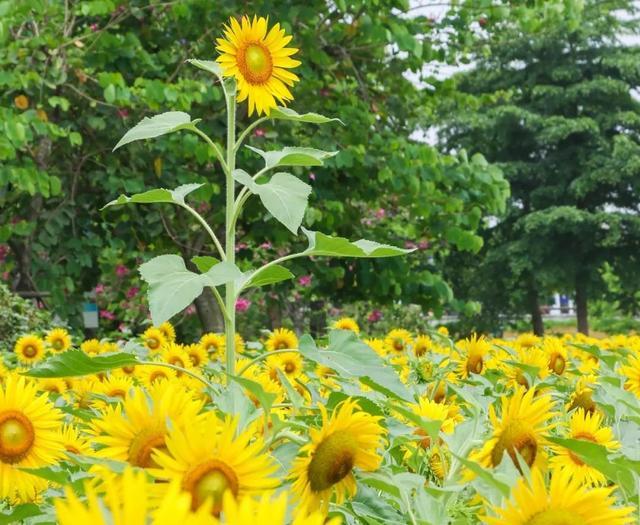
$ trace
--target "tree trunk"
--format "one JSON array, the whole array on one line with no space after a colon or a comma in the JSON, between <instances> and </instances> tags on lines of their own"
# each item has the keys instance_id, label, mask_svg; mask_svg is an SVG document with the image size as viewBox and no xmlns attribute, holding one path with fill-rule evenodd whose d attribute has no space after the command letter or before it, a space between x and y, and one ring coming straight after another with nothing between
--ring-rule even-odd
<instances>
[{"instance_id":1,"label":"tree trunk","mask_svg":"<svg viewBox=\"0 0 640 525\"><path fill-rule=\"evenodd\" d=\"M576 310L577 328L578 332L587 335L589 334L588 313L588 302L587 287L585 279L579 275L576 279L575 294Z\"/></svg>"},{"instance_id":2,"label":"tree trunk","mask_svg":"<svg viewBox=\"0 0 640 525\"><path fill-rule=\"evenodd\" d=\"M528 289L529 307L531 318L533 333L538 336L544 336L544 326L537 292L532 278L529 280Z\"/></svg>"},{"instance_id":3,"label":"tree trunk","mask_svg":"<svg viewBox=\"0 0 640 525\"><path fill-rule=\"evenodd\" d=\"M218 332L220 333L224 331L224 322L223 317L214 295L210 288L205 287L202 294L194 301L199 319L204 333L213 332Z\"/></svg>"}]
</instances>

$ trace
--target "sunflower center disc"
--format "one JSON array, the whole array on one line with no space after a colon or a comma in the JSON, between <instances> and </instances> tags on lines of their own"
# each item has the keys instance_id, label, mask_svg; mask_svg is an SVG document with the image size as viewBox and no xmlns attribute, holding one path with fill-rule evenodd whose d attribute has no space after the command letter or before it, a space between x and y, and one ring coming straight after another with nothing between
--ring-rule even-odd
<instances>
[{"instance_id":1,"label":"sunflower center disc","mask_svg":"<svg viewBox=\"0 0 640 525\"><path fill-rule=\"evenodd\" d=\"M583 523L583 520L575 514L563 509L549 509L535 515L525 523L528 525L579 525Z\"/></svg>"},{"instance_id":2,"label":"sunflower center disc","mask_svg":"<svg viewBox=\"0 0 640 525\"><path fill-rule=\"evenodd\" d=\"M559 354L554 354L551 358L549 363L549 367L554 373L558 375L562 375L565 369L566 363L564 358Z\"/></svg>"},{"instance_id":3,"label":"sunflower center disc","mask_svg":"<svg viewBox=\"0 0 640 525\"><path fill-rule=\"evenodd\" d=\"M152 458L152 454L154 450L165 450L165 434L163 430L155 428L150 430L144 430L135 437L129 449L128 458L129 463L138 467L144 468L157 467Z\"/></svg>"},{"instance_id":4,"label":"sunflower center disc","mask_svg":"<svg viewBox=\"0 0 640 525\"><path fill-rule=\"evenodd\" d=\"M473 355L468 358L466 367L469 374L473 373L476 374L480 374L483 369L483 360L481 356Z\"/></svg>"},{"instance_id":5,"label":"sunflower center disc","mask_svg":"<svg viewBox=\"0 0 640 525\"><path fill-rule=\"evenodd\" d=\"M284 369L287 374L292 374L296 369L296 368L295 364L291 362L287 362L285 365Z\"/></svg>"},{"instance_id":6,"label":"sunflower center disc","mask_svg":"<svg viewBox=\"0 0 640 525\"><path fill-rule=\"evenodd\" d=\"M32 358L36 356L37 352L36 348L31 345L29 345L24 348L23 352L24 356L28 358Z\"/></svg>"},{"instance_id":7,"label":"sunflower center disc","mask_svg":"<svg viewBox=\"0 0 640 525\"><path fill-rule=\"evenodd\" d=\"M183 487L191 493L192 497L192 507L194 511L209 499L213 500L213 513L218 516L222 509L222 502L224 493L228 490L235 496L237 496L239 487L238 479L233 469L221 461L215 460L210 460L193 468L185 477Z\"/></svg>"},{"instance_id":8,"label":"sunflower center disc","mask_svg":"<svg viewBox=\"0 0 640 525\"><path fill-rule=\"evenodd\" d=\"M325 438L318 446L308 468L308 474L310 482L310 486L313 491L318 492L329 488L343 479L350 473L354 465L356 454L358 447L356 438L349 433L344 431L337 431Z\"/></svg>"},{"instance_id":9,"label":"sunflower center disc","mask_svg":"<svg viewBox=\"0 0 640 525\"><path fill-rule=\"evenodd\" d=\"M9 411L0 415L0 460L6 463L15 463L24 458L33 445L35 436L33 426L30 420L21 413L14 411Z\"/></svg>"},{"instance_id":10,"label":"sunflower center disc","mask_svg":"<svg viewBox=\"0 0 640 525\"><path fill-rule=\"evenodd\" d=\"M148 338L146 342L147 342L147 346L151 349L157 349L159 346L159 341L155 338Z\"/></svg>"},{"instance_id":11,"label":"sunflower center disc","mask_svg":"<svg viewBox=\"0 0 640 525\"><path fill-rule=\"evenodd\" d=\"M60 350L62 350L63 346L63 342L60 340L55 340L52 344L53 348L59 351Z\"/></svg>"},{"instance_id":12,"label":"sunflower center disc","mask_svg":"<svg viewBox=\"0 0 640 525\"><path fill-rule=\"evenodd\" d=\"M519 469L518 459L516 455L516 450L521 456L530 468L535 461L537 454L538 447L537 442L528 425L516 419L505 428L491 453L492 465L497 467L502 460L503 455L505 451L509 454L515 466Z\"/></svg>"},{"instance_id":13,"label":"sunflower center disc","mask_svg":"<svg viewBox=\"0 0 640 525\"><path fill-rule=\"evenodd\" d=\"M246 49L244 55L244 62L245 68L244 75L251 84L259 84L265 82L270 78L272 70L272 60L269 52L266 48L259 44L249 44Z\"/></svg>"}]
</instances>

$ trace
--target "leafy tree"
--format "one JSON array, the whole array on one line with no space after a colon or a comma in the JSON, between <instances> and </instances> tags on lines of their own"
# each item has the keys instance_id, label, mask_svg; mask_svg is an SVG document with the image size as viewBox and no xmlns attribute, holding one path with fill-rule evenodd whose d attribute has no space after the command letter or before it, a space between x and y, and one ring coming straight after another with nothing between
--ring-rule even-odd
<instances>
[{"instance_id":1,"label":"leafy tree","mask_svg":"<svg viewBox=\"0 0 640 525\"><path fill-rule=\"evenodd\" d=\"M458 76L458 87L464 95L464 110L451 119L444 134L447 146L479 151L502 169L510 183L512 193L506 217L484 231L486 243L478 270L469 272L467 285L482 283L476 290L494 302L493 311L530 313L535 333L542 333L541 300L552 291L573 292L576 301L578 330L588 333L587 299L598 296L602 289L601 266L607 261L628 271L637 250L640 228L637 203L640 197L640 105L633 93L640 83L640 47L623 44L620 36L637 30L634 2L603 2L587 1L579 24L572 19L562 20L535 35L509 22L500 22L487 33L488 55L478 56L475 70Z\"/></svg>"}]
</instances>

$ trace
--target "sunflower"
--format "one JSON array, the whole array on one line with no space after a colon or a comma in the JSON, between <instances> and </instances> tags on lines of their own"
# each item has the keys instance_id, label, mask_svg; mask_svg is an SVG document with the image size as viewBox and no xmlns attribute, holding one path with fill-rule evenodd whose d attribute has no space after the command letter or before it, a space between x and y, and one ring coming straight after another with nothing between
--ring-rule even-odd
<instances>
[{"instance_id":1,"label":"sunflower","mask_svg":"<svg viewBox=\"0 0 640 525\"><path fill-rule=\"evenodd\" d=\"M404 329L392 329L387 335L385 339L385 345L390 355L404 353L413 343L413 339L410 332Z\"/></svg>"},{"instance_id":2,"label":"sunflower","mask_svg":"<svg viewBox=\"0 0 640 525\"><path fill-rule=\"evenodd\" d=\"M286 349L298 349L298 338L294 332L285 328L280 328L274 330L266 341L266 350L271 351Z\"/></svg>"},{"instance_id":3,"label":"sunflower","mask_svg":"<svg viewBox=\"0 0 640 525\"><path fill-rule=\"evenodd\" d=\"M429 336L425 335L419 335L415 340L413 346L413 352L416 357L421 357L430 351L433 346L433 342Z\"/></svg>"},{"instance_id":4,"label":"sunflower","mask_svg":"<svg viewBox=\"0 0 640 525\"><path fill-rule=\"evenodd\" d=\"M540 343L541 338L531 333L522 333L516 338L515 344L519 347L525 349L531 348L535 346Z\"/></svg>"},{"instance_id":5,"label":"sunflower","mask_svg":"<svg viewBox=\"0 0 640 525\"><path fill-rule=\"evenodd\" d=\"M349 317L342 317L334 322L332 325L332 328L338 330L348 330L352 331L357 334L361 333L360 332L360 328L357 322L353 318Z\"/></svg>"},{"instance_id":6,"label":"sunflower","mask_svg":"<svg viewBox=\"0 0 640 525\"><path fill-rule=\"evenodd\" d=\"M584 410L589 413L594 413L597 409L596 403L592 397L597 381L597 377L594 375L584 375L579 377L575 383L574 390L571 394L569 401L566 405L567 412L579 408L585 409Z\"/></svg>"},{"instance_id":7,"label":"sunflower","mask_svg":"<svg viewBox=\"0 0 640 525\"><path fill-rule=\"evenodd\" d=\"M47 392L51 394L62 394L68 390L68 385L63 379L59 378L44 378L39 380L38 381L38 390L43 392Z\"/></svg>"},{"instance_id":8,"label":"sunflower","mask_svg":"<svg viewBox=\"0 0 640 525\"><path fill-rule=\"evenodd\" d=\"M268 19L254 17L252 21L244 15L240 23L232 17L224 32L225 38L218 38L216 48L220 54L216 61L220 63L224 77L235 77L238 88L238 103L248 99L248 111L250 116L256 111L259 115L264 114L269 115L271 110L277 106L276 98L283 105L294 98L287 86L293 86L298 79L297 75L287 70L301 65L299 61L291 58L298 50L286 47L293 37L285 35L285 30L280 28L280 24L276 24L268 31Z\"/></svg>"},{"instance_id":9,"label":"sunflower","mask_svg":"<svg viewBox=\"0 0 640 525\"><path fill-rule=\"evenodd\" d=\"M489 408L489 417L493 427L493 433L491 437L479 451L472 452L469 457L485 467L497 467L501 462L505 452L509 455L515 466L520 470L516 450L529 466L544 464L546 458L543 449L546 434L554 425L549 423L550 419L557 414L552 413L553 403L550 396L542 394L536 396L535 388L525 389L520 387L511 398L501 397L501 419L497 418L493 404Z\"/></svg>"},{"instance_id":10,"label":"sunflower","mask_svg":"<svg viewBox=\"0 0 640 525\"><path fill-rule=\"evenodd\" d=\"M163 362L185 369L189 369L193 368L190 356L183 346L175 343L167 343L162 351L161 358ZM183 373L181 371L177 371L177 376L180 377Z\"/></svg>"},{"instance_id":11,"label":"sunflower","mask_svg":"<svg viewBox=\"0 0 640 525\"><path fill-rule=\"evenodd\" d=\"M30 334L19 338L15 344L14 350L20 363L29 365L37 362L43 359L45 351L44 341L40 337Z\"/></svg>"},{"instance_id":12,"label":"sunflower","mask_svg":"<svg viewBox=\"0 0 640 525\"><path fill-rule=\"evenodd\" d=\"M64 498L56 498L54 504L59 525L91 524L96 525L172 525L176 523L183 525L215 525L216 521L210 515L205 508L196 513L191 512L189 495L181 491L178 483L171 484L163 495L159 503L155 504L150 494L157 488L152 482L148 481L145 473L129 468L120 476L108 476L104 481L105 496L99 498L95 488L88 484L85 486L86 498L81 500L70 488L66 488Z\"/></svg>"},{"instance_id":13,"label":"sunflower","mask_svg":"<svg viewBox=\"0 0 640 525\"><path fill-rule=\"evenodd\" d=\"M168 321L164 321L158 328L162 333L164 337L167 342L175 342L176 338L176 332L174 326Z\"/></svg>"},{"instance_id":14,"label":"sunflower","mask_svg":"<svg viewBox=\"0 0 640 525\"><path fill-rule=\"evenodd\" d=\"M274 498L267 494L263 494L259 499L245 498L238 503L228 491L224 497L224 514L221 525L245 525L253 523L257 524L282 525L289 523L286 519L287 511L287 502L288 496L286 492ZM333 518L325 521L326 515L320 511L308 513L302 509L298 509L296 517L290 525L339 525L341 522L340 518Z\"/></svg>"},{"instance_id":15,"label":"sunflower","mask_svg":"<svg viewBox=\"0 0 640 525\"><path fill-rule=\"evenodd\" d=\"M133 379L131 376L121 373L111 373L111 374L95 384L95 392L117 400L125 400L132 390L134 386Z\"/></svg>"},{"instance_id":16,"label":"sunflower","mask_svg":"<svg viewBox=\"0 0 640 525\"><path fill-rule=\"evenodd\" d=\"M301 355L297 352L286 352L286 353L269 356L266 361L266 365L270 378L274 381L279 383L280 379L277 371L279 370L286 375L289 380L293 382L295 378L301 375L303 370L303 360Z\"/></svg>"},{"instance_id":17,"label":"sunflower","mask_svg":"<svg viewBox=\"0 0 640 525\"><path fill-rule=\"evenodd\" d=\"M612 428L602 426L602 416L598 413L589 414L579 407L571 416L565 437L573 439L587 441L601 445L612 451L621 446L614 438ZM566 469L572 474L573 478L581 482L596 485L603 485L607 482L605 476L598 470L585 464L581 459L568 449L560 446L551 446L552 450L557 454L549 460L551 467L559 469Z\"/></svg>"},{"instance_id":18,"label":"sunflower","mask_svg":"<svg viewBox=\"0 0 640 525\"><path fill-rule=\"evenodd\" d=\"M490 349L490 345L483 336L478 337L477 334L473 334L472 336L457 343L461 351L456 353L454 360L457 364L457 372L460 378L464 379L474 374L482 374L485 369L485 360Z\"/></svg>"},{"instance_id":19,"label":"sunflower","mask_svg":"<svg viewBox=\"0 0 640 525\"><path fill-rule=\"evenodd\" d=\"M247 496L275 488L280 482L271 476L277 469L275 462L264 450L264 443L260 437L252 441L252 433L248 430L237 434L237 419L228 419L222 423L213 412L208 412L197 425L188 425L183 428L176 426L170 432L166 440L166 451L158 449L153 453L153 459L160 468L157 473L160 478L178 479L183 490L192 495L192 509L198 509L205 501L213 504L212 512L218 516L222 509L222 500L225 492L230 491L234 498L241 499Z\"/></svg>"},{"instance_id":20,"label":"sunflower","mask_svg":"<svg viewBox=\"0 0 640 525\"><path fill-rule=\"evenodd\" d=\"M360 410L356 401L348 399L337 405L330 418L323 404L319 405L322 417L322 428L310 428L310 442L301 448L299 456L294 460L290 477L293 481L293 489L302 506L313 510L321 508L326 512L333 494L338 504L342 503L347 495L354 496L358 487L352 470L356 467L365 471L375 471L380 465L382 458L378 451L384 441L385 431L379 422L384 418Z\"/></svg>"},{"instance_id":21,"label":"sunflower","mask_svg":"<svg viewBox=\"0 0 640 525\"><path fill-rule=\"evenodd\" d=\"M177 375L175 370L161 365L143 365L145 366L136 367L136 376L142 384L149 388L153 387L157 383L168 381L174 379Z\"/></svg>"},{"instance_id":22,"label":"sunflower","mask_svg":"<svg viewBox=\"0 0 640 525\"><path fill-rule=\"evenodd\" d=\"M514 360L516 364L507 364L506 374L508 378L508 384L512 389L521 386L528 388L533 385L529 384L530 378L525 374L524 367L533 367L536 376L532 379L544 379L549 375L548 362L547 356L543 350L534 346L522 347L516 350L516 355ZM511 356L508 360L514 359Z\"/></svg>"},{"instance_id":23,"label":"sunflower","mask_svg":"<svg viewBox=\"0 0 640 525\"><path fill-rule=\"evenodd\" d=\"M186 352L189 357L191 362L194 367L198 368L205 365L208 361L209 357L207 352L202 345L198 344L190 344L185 347Z\"/></svg>"},{"instance_id":24,"label":"sunflower","mask_svg":"<svg viewBox=\"0 0 640 525\"><path fill-rule=\"evenodd\" d=\"M61 437L64 449L69 453L80 455L92 455L93 451L88 441L83 437L75 426L69 424L64 426L62 430Z\"/></svg>"},{"instance_id":25,"label":"sunflower","mask_svg":"<svg viewBox=\"0 0 640 525\"><path fill-rule=\"evenodd\" d=\"M376 338L369 338L362 341L366 344L373 350L381 357L385 357L387 355L387 351L385 343L382 339Z\"/></svg>"},{"instance_id":26,"label":"sunflower","mask_svg":"<svg viewBox=\"0 0 640 525\"><path fill-rule=\"evenodd\" d=\"M104 352L104 346L99 340L95 339L88 339L90 340L83 341L80 346L80 349L84 352L89 355L98 355Z\"/></svg>"},{"instance_id":27,"label":"sunflower","mask_svg":"<svg viewBox=\"0 0 640 525\"><path fill-rule=\"evenodd\" d=\"M65 329L61 328L55 328L48 332L45 339L51 349L55 352L62 352L68 350L71 346L71 338L69 334Z\"/></svg>"},{"instance_id":28,"label":"sunflower","mask_svg":"<svg viewBox=\"0 0 640 525\"><path fill-rule=\"evenodd\" d=\"M200 339L199 343L205 350L211 358L217 359L221 359L225 354L225 349L226 345L225 338L224 334L209 333L205 333Z\"/></svg>"},{"instance_id":29,"label":"sunflower","mask_svg":"<svg viewBox=\"0 0 640 525\"><path fill-rule=\"evenodd\" d=\"M167 340L163 332L160 328L150 327L143 333L142 337L144 346L152 352L159 352L163 347L166 344Z\"/></svg>"},{"instance_id":30,"label":"sunflower","mask_svg":"<svg viewBox=\"0 0 640 525\"><path fill-rule=\"evenodd\" d=\"M628 364L620 367L620 372L626 379L624 386L625 389L631 392L640 398L640 356L631 356L628 361Z\"/></svg>"},{"instance_id":31,"label":"sunflower","mask_svg":"<svg viewBox=\"0 0 640 525\"><path fill-rule=\"evenodd\" d=\"M141 389L134 389L123 403L116 406L107 406L99 419L95 420L92 425L93 442L101 446L95 455L105 458L128 462L135 467L146 468L155 466L152 460L152 451L165 448L165 441L170 427L182 427L189 424L197 424L197 418L204 403L195 400L180 384L164 381L151 387L148 393Z\"/></svg>"},{"instance_id":32,"label":"sunflower","mask_svg":"<svg viewBox=\"0 0 640 525\"><path fill-rule=\"evenodd\" d=\"M43 479L26 473L22 468L36 468L54 465L63 455L63 450L60 432L62 425L62 413L52 405L46 394L37 395L36 383L28 383L24 377L9 375L0 391L0 499L10 498L19 502L34 500L39 492L47 487L47 482Z\"/></svg>"},{"instance_id":33,"label":"sunflower","mask_svg":"<svg viewBox=\"0 0 640 525\"><path fill-rule=\"evenodd\" d=\"M533 469L530 483L521 478L513 488L511 500L502 508L494 508L495 517L487 517L483 520L490 525L622 525L632 524L634 520L631 515L634 510L630 507L614 507L615 499L611 496L616 487L600 488L590 488L581 484L579 480L571 477L571 473L565 470L554 472L547 490L544 477L538 469Z\"/></svg>"},{"instance_id":34,"label":"sunflower","mask_svg":"<svg viewBox=\"0 0 640 525\"><path fill-rule=\"evenodd\" d=\"M566 369L567 359L567 350L562 340L555 338L545 338L543 345L543 349L548 357L548 369L557 375L562 375Z\"/></svg>"}]
</instances>

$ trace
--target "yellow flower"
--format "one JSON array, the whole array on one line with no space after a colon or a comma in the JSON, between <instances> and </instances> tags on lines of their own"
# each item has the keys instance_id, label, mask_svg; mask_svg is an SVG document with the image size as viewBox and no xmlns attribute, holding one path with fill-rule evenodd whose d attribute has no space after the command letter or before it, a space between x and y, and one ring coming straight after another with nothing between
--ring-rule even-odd
<instances>
[{"instance_id":1,"label":"yellow flower","mask_svg":"<svg viewBox=\"0 0 640 525\"><path fill-rule=\"evenodd\" d=\"M280 328L273 331L266 342L266 349L270 351L286 349L298 349L298 338L294 332L285 328Z\"/></svg>"},{"instance_id":2,"label":"yellow flower","mask_svg":"<svg viewBox=\"0 0 640 525\"><path fill-rule=\"evenodd\" d=\"M29 106L29 98L24 95L19 95L14 98L14 103L17 108L21 110L26 110Z\"/></svg>"},{"instance_id":3,"label":"yellow flower","mask_svg":"<svg viewBox=\"0 0 640 525\"><path fill-rule=\"evenodd\" d=\"M165 366L159 365L145 365L137 367L135 373L137 377L148 389L155 385L155 384L173 379L177 376L176 371Z\"/></svg>"},{"instance_id":4,"label":"yellow flower","mask_svg":"<svg viewBox=\"0 0 640 525\"><path fill-rule=\"evenodd\" d=\"M349 330L355 332L353 333L360 334L360 328L357 322L353 318L347 317L342 317L334 322L332 326L333 329L345 330Z\"/></svg>"},{"instance_id":5,"label":"yellow flower","mask_svg":"<svg viewBox=\"0 0 640 525\"><path fill-rule=\"evenodd\" d=\"M302 506L314 510L321 507L326 513L333 494L337 504L342 503L347 495L351 496L355 495L357 488L352 469L357 468L367 471L375 471L380 465L382 458L378 452L384 441L385 430L379 423L382 418L360 410L356 401L347 399L335 408L330 418L323 404L319 405L322 417L322 427L309 429L310 442L300 449L300 454L294 461L290 477L293 481L293 489Z\"/></svg>"},{"instance_id":6,"label":"yellow flower","mask_svg":"<svg viewBox=\"0 0 640 525\"><path fill-rule=\"evenodd\" d=\"M201 338L199 343L205 350L209 354L211 358L220 359L224 356L226 344L225 343L225 337L223 334L209 333L205 333Z\"/></svg>"},{"instance_id":7,"label":"yellow flower","mask_svg":"<svg viewBox=\"0 0 640 525\"><path fill-rule=\"evenodd\" d=\"M620 367L620 372L626 379L624 386L625 389L631 392L640 398L640 356L630 356L628 362L628 364Z\"/></svg>"},{"instance_id":8,"label":"yellow flower","mask_svg":"<svg viewBox=\"0 0 640 525\"><path fill-rule=\"evenodd\" d=\"M523 333L518 336L515 342L517 346L526 349L536 346L540 342L540 338L532 333Z\"/></svg>"},{"instance_id":9,"label":"yellow flower","mask_svg":"<svg viewBox=\"0 0 640 525\"><path fill-rule=\"evenodd\" d=\"M485 359L490 349L490 345L483 336L478 337L477 334L473 334L472 336L457 343L461 351L454 356L454 360L457 364L457 372L459 377L463 379L467 378L473 374L482 374L485 369Z\"/></svg>"},{"instance_id":10,"label":"yellow flower","mask_svg":"<svg viewBox=\"0 0 640 525\"><path fill-rule=\"evenodd\" d=\"M439 334L446 337L449 336L449 331L447 327L445 326L440 326L439 328L438 326L437 333Z\"/></svg>"},{"instance_id":11,"label":"yellow flower","mask_svg":"<svg viewBox=\"0 0 640 525\"><path fill-rule=\"evenodd\" d=\"M294 98L287 86L293 86L298 79L297 75L287 70L300 65L300 61L290 58L299 50L285 46L293 39L277 24L268 31L268 22L264 17L250 19L244 15L240 23L232 17L224 32L225 38L218 38L216 48L220 53L218 59L224 76L236 78L238 90L238 103L248 99L248 107L249 117L255 111L260 115L264 113L269 116L271 110L277 106L276 98L283 105Z\"/></svg>"},{"instance_id":12,"label":"yellow flower","mask_svg":"<svg viewBox=\"0 0 640 525\"><path fill-rule=\"evenodd\" d=\"M222 525L249 525L253 524L284 525L288 523L286 519L287 511L287 492L283 493L272 499L269 494L263 494L260 499L244 498L238 503L228 491L224 498L224 518L221 522ZM339 525L341 522L340 518L335 518L325 521L326 514L320 511L308 513L303 509L297 509L296 517L290 525Z\"/></svg>"},{"instance_id":13,"label":"yellow flower","mask_svg":"<svg viewBox=\"0 0 640 525\"><path fill-rule=\"evenodd\" d=\"M53 394L62 394L67 391L68 387L67 383L63 379L59 378L43 378L38 381L38 389L43 392L47 392Z\"/></svg>"},{"instance_id":14,"label":"yellow flower","mask_svg":"<svg viewBox=\"0 0 640 525\"><path fill-rule=\"evenodd\" d=\"M433 347L433 343L430 337L426 335L419 335L415 340L413 346L413 351L415 356L420 357L426 354Z\"/></svg>"},{"instance_id":15,"label":"yellow flower","mask_svg":"<svg viewBox=\"0 0 640 525\"><path fill-rule=\"evenodd\" d=\"M61 435L64 449L69 453L80 455L92 455L93 452L89 443L80 433L75 426L68 424L63 427Z\"/></svg>"},{"instance_id":16,"label":"yellow flower","mask_svg":"<svg viewBox=\"0 0 640 525\"><path fill-rule=\"evenodd\" d=\"M266 365L270 378L276 382L280 382L280 379L277 370L279 370L286 375L289 380L293 382L295 378L301 375L303 370L303 360L300 354L296 352L287 352L287 353L272 355L267 358Z\"/></svg>"},{"instance_id":17,"label":"yellow flower","mask_svg":"<svg viewBox=\"0 0 640 525\"><path fill-rule=\"evenodd\" d=\"M90 339L81 343L80 349L84 352L89 355L98 355L104 352L105 350L104 346L99 340L95 339Z\"/></svg>"},{"instance_id":18,"label":"yellow flower","mask_svg":"<svg viewBox=\"0 0 640 525\"><path fill-rule=\"evenodd\" d=\"M194 367L198 368L205 365L209 361L209 357L207 352L203 346L199 344L192 344L185 347L186 352L189 357L191 362Z\"/></svg>"},{"instance_id":19,"label":"yellow flower","mask_svg":"<svg viewBox=\"0 0 640 525\"><path fill-rule=\"evenodd\" d=\"M550 396L541 394L536 396L536 391L533 387L527 390L521 387L514 394L511 398L501 397L501 415L499 420L492 404L489 408L489 417L493 427L493 434L480 450L471 453L469 458L480 463L483 467L494 467L500 464L506 451L515 466L521 470L517 457L516 450L529 466L544 464L546 458L542 447L546 442L545 436L554 425L549 423L550 419L557 414L552 413L553 403Z\"/></svg>"},{"instance_id":20,"label":"yellow flower","mask_svg":"<svg viewBox=\"0 0 640 525\"><path fill-rule=\"evenodd\" d=\"M192 508L196 509L206 502L212 502L214 514L219 515L222 509L222 499L225 492L230 491L234 498L240 499L276 487L279 481L271 476L277 469L275 462L264 450L264 444L261 438L254 439L251 431L240 432L236 437L237 419L221 422L213 412L209 412L196 424L186 425L185 428L176 427L171 430L166 440L166 450L156 450L152 457L159 467L157 476L180 481L183 490L192 495Z\"/></svg>"},{"instance_id":21,"label":"yellow flower","mask_svg":"<svg viewBox=\"0 0 640 525\"><path fill-rule=\"evenodd\" d=\"M78 525L82 524L101 525L192 525L215 525L216 521L210 515L205 508L196 513L191 512L189 495L181 492L178 482L170 484L159 503L154 503L152 495L157 486L147 480L145 473L129 468L120 476L111 476L104 479L105 496L99 498L95 488L87 484L85 488L86 498L82 500L67 486L64 498L56 498L54 502L58 525Z\"/></svg>"},{"instance_id":22,"label":"yellow flower","mask_svg":"<svg viewBox=\"0 0 640 525\"><path fill-rule=\"evenodd\" d=\"M65 329L60 328L56 328L47 333L45 340L53 351L57 352L61 352L65 351L69 349L71 345L71 338L69 334Z\"/></svg>"},{"instance_id":23,"label":"yellow flower","mask_svg":"<svg viewBox=\"0 0 640 525\"><path fill-rule=\"evenodd\" d=\"M63 455L63 450L60 432L62 427L62 414L48 399L46 394L37 395L36 383L28 383L24 377L9 375L0 391L0 499L10 498L19 502L33 501L39 493L47 487L47 483L44 479L29 474L21 469L45 467L55 464Z\"/></svg>"},{"instance_id":24,"label":"yellow flower","mask_svg":"<svg viewBox=\"0 0 640 525\"><path fill-rule=\"evenodd\" d=\"M18 359L21 363L29 365L37 362L43 359L45 351L44 342L41 338L35 335L30 334L20 337L17 341L14 347L14 351L16 354Z\"/></svg>"},{"instance_id":25,"label":"yellow flower","mask_svg":"<svg viewBox=\"0 0 640 525\"><path fill-rule=\"evenodd\" d=\"M548 491L542 473L537 469L533 469L530 483L521 478L513 489L511 500L502 508L494 508L495 517L486 517L484 522L491 525L625 525L633 523L633 509L629 507L614 507L615 500L612 496L615 487L589 489L589 487L581 485L580 481L571 477L571 472L565 471L554 471Z\"/></svg>"},{"instance_id":26,"label":"yellow flower","mask_svg":"<svg viewBox=\"0 0 640 525\"><path fill-rule=\"evenodd\" d=\"M543 349L548 357L548 366L549 370L557 375L562 375L566 369L567 359L567 351L562 340L555 338L545 338L543 345Z\"/></svg>"},{"instance_id":27,"label":"yellow flower","mask_svg":"<svg viewBox=\"0 0 640 525\"><path fill-rule=\"evenodd\" d=\"M385 339L385 345L389 354L397 354L404 353L413 343L413 339L410 332L404 329L392 329L387 335Z\"/></svg>"},{"instance_id":28,"label":"yellow flower","mask_svg":"<svg viewBox=\"0 0 640 525\"><path fill-rule=\"evenodd\" d=\"M166 344L167 340L163 332L160 328L150 327L142 334L143 342L144 346L152 352L159 352L163 347Z\"/></svg>"},{"instance_id":29,"label":"yellow flower","mask_svg":"<svg viewBox=\"0 0 640 525\"><path fill-rule=\"evenodd\" d=\"M164 337L167 342L175 342L176 338L176 334L175 329L169 321L164 321L158 328L162 333Z\"/></svg>"},{"instance_id":30,"label":"yellow flower","mask_svg":"<svg viewBox=\"0 0 640 525\"><path fill-rule=\"evenodd\" d=\"M151 387L148 392L138 388L120 404L115 406L107 406L99 419L95 420L92 425L93 441L102 447L95 454L100 457L128 462L134 466L144 468L153 467L152 451L164 448L169 428L198 424L198 417L204 403L195 400L181 385L164 381Z\"/></svg>"},{"instance_id":31,"label":"yellow flower","mask_svg":"<svg viewBox=\"0 0 640 525\"><path fill-rule=\"evenodd\" d=\"M589 414L579 407L572 415L569 424L569 428L564 437L573 439L587 441L601 445L612 451L621 446L614 438L612 428L602 426L602 416L598 413ZM557 454L549 460L552 468L565 469L571 473L572 477L580 482L595 485L606 485L606 477L598 470L585 464L578 456L568 449L554 444L551 449Z\"/></svg>"},{"instance_id":32,"label":"yellow flower","mask_svg":"<svg viewBox=\"0 0 640 525\"><path fill-rule=\"evenodd\" d=\"M116 398L120 400L126 399L134 386L132 377L128 375L120 373L112 373L95 384L95 392L99 393L110 398Z\"/></svg>"},{"instance_id":33,"label":"yellow flower","mask_svg":"<svg viewBox=\"0 0 640 525\"><path fill-rule=\"evenodd\" d=\"M542 349L533 346L523 347L517 349L515 359L507 356L507 359L512 360L520 365L524 365L537 369L534 379L543 379L549 375L548 362L548 358L546 354ZM527 388L532 387L529 383L529 374L526 374L524 369L515 365L507 365L506 375L509 378L508 385L513 388L520 386Z\"/></svg>"},{"instance_id":34,"label":"yellow flower","mask_svg":"<svg viewBox=\"0 0 640 525\"><path fill-rule=\"evenodd\" d=\"M362 341L375 351L379 356L384 357L387 355L387 349L385 343L382 339L376 338L370 338Z\"/></svg>"},{"instance_id":35,"label":"yellow flower","mask_svg":"<svg viewBox=\"0 0 640 525\"><path fill-rule=\"evenodd\" d=\"M161 355L162 361L175 366L186 369L189 369L193 367L189 354L181 345L174 343L169 343L165 345ZM177 376L180 377L182 372L177 371Z\"/></svg>"}]
</instances>

